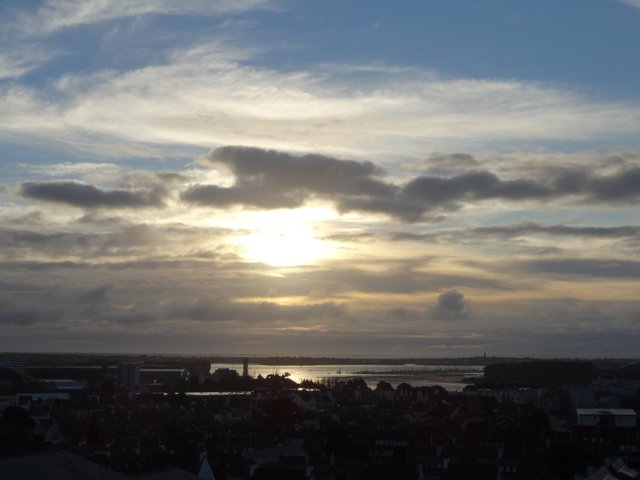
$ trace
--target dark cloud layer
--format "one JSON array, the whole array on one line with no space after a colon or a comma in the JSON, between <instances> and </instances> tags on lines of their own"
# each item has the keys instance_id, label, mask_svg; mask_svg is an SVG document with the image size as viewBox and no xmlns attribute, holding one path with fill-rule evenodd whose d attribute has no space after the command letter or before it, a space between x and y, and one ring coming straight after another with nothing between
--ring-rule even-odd
<instances>
[{"instance_id":1,"label":"dark cloud layer","mask_svg":"<svg viewBox=\"0 0 640 480\"><path fill-rule=\"evenodd\" d=\"M543 334L556 343L569 342L577 352L589 341L618 341L609 332L616 330L624 341L623 333L637 330L638 302L530 301L517 305L471 304L463 292L465 278L425 272L398 271L387 275L354 270L334 270L299 272L277 278L240 270L237 265L227 265L216 262L158 261L133 261L115 265L41 262L2 262L0 266L3 275L0 284L0 326L6 346L10 335L18 335L23 343L41 337L41 349L60 349L38 335L47 332L48 338L101 342L109 338L103 349L126 348L153 351L161 347L156 338L174 336L174 344L166 344L166 351L190 351L185 334L207 339L206 345L233 346L262 339L266 353L278 348L289 353L301 353L296 346L309 343L309 352L324 353L334 345L329 339L335 337L343 349L361 343L370 347L365 352L386 351L393 346L411 347L415 352L422 347L463 348L476 346L500 352L515 345L531 349L531 338L541 339ZM327 299L313 300L305 295L311 288L329 284L329 291L343 295L346 291L401 294L390 302L398 307L359 305L356 299L329 295ZM265 295L269 288L281 289L283 297L301 284L299 303L290 304L273 301L242 300L242 294ZM441 292L431 306L424 308L404 304L407 292ZM534 278L539 274L542 278L557 267L546 264L536 265L514 262L513 268L529 268ZM294 344L288 344L274 332L297 330ZM482 280L467 279L476 296ZM148 340L147 348L132 342L140 334ZM576 327L594 332L579 338ZM584 266L572 269L575 274L585 274ZM560 264L556 269L565 270L569 266ZM398 283L403 275L409 279ZM195 351L206 352L206 346ZM475 332L469 335L470 324Z\"/></svg>"},{"instance_id":2,"label":"dark cloud layer","mask_svg":"<svg viewBox=\"0 0 640 480\"><path fill-rule=\"evenodd\" d=\"M183 201L190 203L221 208L237 205L248 206L259 209L269 209L292 208L300 207L304 203L305 197L297 192L281 193L261 185L247 186L221 187L213 185L200 185L189 188L180 195Z\"/></svg>"},{"instance_id":3,"label":"dark cloud layer","mask_svg":"<svg viewBox=\"0 0 640 480\"><path fill-rule=\"evenodd\" d=\"M614 258L606 259L558 258L560 259L547 259L531 260L517 263L517 268L520 268L530 273L541 274L545 273L557 275L602 278L625 279L640 279L640 261L618 259Z\"/></svg>"},{"instance_id":4,"label":"dark cloud layer","mask_svg":"<svg viewBox=\"0 0 640 480\"><path fill-rule=\"evenodd\" d=\"M254 208L294 208L315 197L332 201L339 212L355 211L386 215L408 222L441 220L444 213L458 210L466 204L494 200L518 202L527 201L544 202L575 199L594 204L626 203L632 204L640 200L640 168L625 167L614 174L602 175L584 167L539 169L529 178L502 178L491 171L480 169L476 160L469 155L461 154L434 159L436 169L428 170L429 174L416 177L401 186L382 179L384 171L370 162L358 162L319 155L296 156L291 154L255 148L230 146L219 148L211 152L207 158L211 163L228 168L235 177L235 184L229 188L212 185L194 185L181 194L185 202L222 208L231 205L248 206ZM448 164L454 165L453 169L439 168Z\"/></svg>"},{"instance_id":5,"label":"dark cloud layer","mask_svg":"<svg viewBox=\"0 0 640 480\"><path fill-rule=\"evenodd\" d=\"M64 232L44 233L28 230L0 229L0 258L21 259L44 258L51 259L70 258L82 260L115 259L124 256L135 256L139 258L157 255L179 254L206 246L206 241L221 235L221 230L210 228L194 228L177 225L156 226L147 224L129 225L118 226L112 225L113 230L104 232ZM172 251L166 252L169 247Z\"/></svg>"},{"instance_id":6,"label":"dark cloud layer","mask_svg":"<svg viewBox=\"0 0 640 480\"><path fill-rule=\"evenodd\" d=\"M148 247L155 230L145 225L140 225L122 228L118 233L96 233L92 234L59 232L46 234L27 230L10 230L0 229L0 244L5 254L8 252L32 254L38 252L53 256L68 253L74 253L78 255L87 256L129 249L136 247Z\"/></svg>"},{"instance_id":7,"label":"dark cloud layer","mask_svg":"<svg viewBox=\"0 0 640 480\"><path fill-rule=\"evenodd\" d=\"M212 164L221 165L227 168L234 174L236 181L234 186L225 188L212 185L196 185L183 192L181 198L187 202L218 207L224 207L232 205L244 205L262 209L277 208L293 208L301 205L307 200L315 196L340 200L341 196L387 197L393 195L397 187L374 178L383 174L382 170L370 162L358 162L338 159L320 155L295 156L287 153L246 147L221 147L210 153L207 158Z\"/></svg>"},{"instance_id":8,"label":"dark cloud layer","mask_svg":"<svg viewBox=\"0 0 640 480\"><path fill-rule=\"evenodd\" d=\"M213 151L207 158L213 163L225 165L233 172L239 185L260 185L280 191L300 190L315 193L332 195L337 194L384 196L394 193L395 187L373 178L384 174L384 171L370 162L361 162L342 160L320 155L309 155L295 156L287 153L246 147L222 147Z\"/></svg>"},{"instance_id":9,"label":"dark cloud layer","mask_svg":"<svg viewBox=\"0 0 640 480\"><path fill-rule=\"evenodd\" d=\"M316 319L329 319L334 320L345 316L346 310L345 305L328 302L317 304L295 305L281 305L274 302L232 302L225 299L203 295L192 301L183 302L179 300L169 307L162 316L167 318L217 322L228 321L235 321L246 322L250 324L268 326L271 322L285 321L293 325L299 322Z\"/></svg>"},{"instance_id":10,"label":"dark cloud layer","mask_svg":"<svg viewBox=\"0 0 640 480\"><path fill-rule=\"evenodd\" d=\"M464 153L460 153L444 154L434 153L427 158L422 164L426 167L426 172L432 175L440 175L442 176L453 175L461 171L473 170L480 166L480 162L472 155Z\"/></svg>"},{"instance_id":11,"label":"dark cloud layer","mask_svg":"<svg viewBox=\"0 0 640 480\"><path fill-rule=\"evenodd\" d=\"M229 146L216 149L206 156L208 163L230 170L236 182L228 187L209 184L195 184L182 191L180 197L185 203L218 208L228 208L234 206L262 209L296 208L313 199L331 201L340 213L359 212L385 215L407 222L443 220L445 214L459 210L466 205L492 200L519 202L580 201L594 205L635 204L640 200L640 168L624 165L615 173L604 175L594 169L583 167L541 167L528 172L528 177L502 177L485 169L469 154L455 154L431 159L436 168L428 169L428 174L415 177L401 185L384 179L385 172L373 163L339 159L327 156L310 154L298 156L283 152L248 147ZM151 208L163 207L167 196L186 182L186 177L176 173L161 172L153 174L136 174L122 180L125 188L110 189L74 182L24 182L18 192L25 198L47 202L60 203L86 209Z\"/></svg>"},{"instance_id":12,"label":"dark cloud layer","mask_svg":"<svg viewBox=\"0 0 640 480\"><path fill-rule=\"evenodd\" d=\"M600 227L590 226L544 225L534 222L523 222L518 224L510 225L482 227L463 230L445 230L423 234L408 232L396 232L391 237L391 241L415 241L444 242L489 239L496 239L505 240L532 235L543 235L553 237L580 237L610 239L640 238L640 227L634 226Z\"/></svg>"},{"instance_id":13,"label":"dark cloud layer","mask_svg":"<svg viewBox=\"0 0 640 480\"><path fill-rule=\"evenodd\" d=\"M347 305L331 301L290 305L270 301L248 302L233 300L224 294L225 279L219 274L216 280L203 281L215 267L192 264L191 273L195 278L185 278L186 273L182 265L166 263L151 274L148 268L136 266L117 270L100 264L89 269L68 265L50 264L40 269L23 267L40 274L32 277L32 284L12 284L10 279L18 273L14 265L3 263L3 267L9 271L8 281L0 285L0 329L11 326L49 325L58 328L78 328L90 331L101 328L162 329L164 324L186 325L182 322L222 323L255 328L266 328L279 325L294 326L320 320L334 323L348 314ZM166 282L172 282L171 295L167 291ZM62 283L58 280L62 274L68 280ZM219 291L217 295L209 293L210 288Z\"/></svg>"},{"instance_id":14,"label":"dark cloud layer","mask_svg":"<svg viewBox=\"0 0 640 480\"><path fill-rule=\"evenodd\" d=\"M21 195L27 198L41 201L66 204L76 207L89 209L98 208L131 208L160 207L164 205L163 198L165 193L162 189L140 190L133 191L120 189L110 190L102 189L92 185L87 185L75 182L25 182L20 187L19 191Z\"/></svg>"}]
</instances>

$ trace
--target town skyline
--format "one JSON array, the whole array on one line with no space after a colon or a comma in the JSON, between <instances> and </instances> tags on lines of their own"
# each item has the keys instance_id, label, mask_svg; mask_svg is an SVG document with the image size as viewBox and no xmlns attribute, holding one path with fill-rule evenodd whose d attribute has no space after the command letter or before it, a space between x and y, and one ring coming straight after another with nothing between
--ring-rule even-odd
<instances>
[{"instance_id":1,"label":"town skyline","mask_svg":"<svg viewBox=\"0 0 640 480\"><path fill-rule=\"evenodd\" d=\"M640 3L635 0L518 3L506 0L483 2L408 2L402 7L379 1L305 3L293 0L146 1L50 0L24 2L0 1L0 272L0 352L138 353L426 358L493 356L552 358L635 358L640 337L640 89Z\"/></svg>"}]
</instances>

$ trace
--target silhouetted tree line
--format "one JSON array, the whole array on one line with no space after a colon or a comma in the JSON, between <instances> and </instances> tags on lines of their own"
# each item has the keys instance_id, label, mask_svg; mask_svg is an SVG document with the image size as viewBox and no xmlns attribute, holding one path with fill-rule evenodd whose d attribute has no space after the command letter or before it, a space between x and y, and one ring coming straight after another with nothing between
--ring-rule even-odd
<instances>
[{"instance_id":1,"label":"silhouetted tree line","mask_svg":"<svg viewBox=\"0 0 640 480\"><path fill-rule=\"evenodd\" d=\"M537 361L499 364L488 365L484 367L484 381L494 385L549 387L564 385L590 384L598 375L598 370L591 362L552 360L547 361Z\"/></svg>"}]
</instances>

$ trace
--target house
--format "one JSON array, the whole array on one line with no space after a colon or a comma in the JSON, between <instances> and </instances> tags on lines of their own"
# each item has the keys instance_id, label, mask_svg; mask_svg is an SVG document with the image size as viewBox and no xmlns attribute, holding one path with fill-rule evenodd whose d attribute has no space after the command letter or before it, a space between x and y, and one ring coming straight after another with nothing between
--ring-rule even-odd
<instances>
[{"instance_id":1,"label":"house","mask_svg":"<svg viewBox=\"0 0 640 480\"><path fill-rule=\"evenodd\" d=\"M83 480L87 479L104 480L126 480L126 476L73 454L61 450L41 453L0 458L0 477L13 480Z\"/></svg>"}]
</instances>

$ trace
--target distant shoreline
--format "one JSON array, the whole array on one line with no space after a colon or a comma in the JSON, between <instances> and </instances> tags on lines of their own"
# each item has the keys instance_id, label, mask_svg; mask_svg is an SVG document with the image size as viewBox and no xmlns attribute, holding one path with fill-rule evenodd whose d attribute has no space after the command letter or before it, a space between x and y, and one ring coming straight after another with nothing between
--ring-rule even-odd
<instances>
[{"instance_id":1,"label":"distant shoreline","mask_svg":"<svg viewBox=\"0 0 640 480\"><path fill-rule=\"evenodd\" d=\"M628 358L553 358L489 356L443 357L437 358L419 357L397 358L376 357L372 358L332 356L316 356L230 355L189 355L167 354L115 354L93 353L45 353L23 352L2 352L0 356L0 361L13 359L24 361L28 366L49 365L66 365L115 364L133 362L164 366L180 364L228 363L239 364L246 358L250 365L282 366L289 365L309 366L316 365L352 365L373 366L377 365L420 366L454 365L458 366L471 365L485 365L501 363L512 363L536 361L559 360L590 361L599 366L630 363L639 360Z\"/></svg>"}]
</instances>

